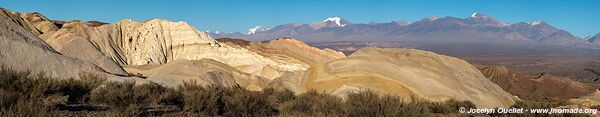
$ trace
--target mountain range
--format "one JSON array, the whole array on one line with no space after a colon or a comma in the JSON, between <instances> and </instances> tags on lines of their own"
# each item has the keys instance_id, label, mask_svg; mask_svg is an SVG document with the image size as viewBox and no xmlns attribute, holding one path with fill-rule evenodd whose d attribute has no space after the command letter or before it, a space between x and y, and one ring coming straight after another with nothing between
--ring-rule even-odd
<instances>
[{"instance_id":1,"label":"mountain range","mask_svg":"<svg viewBox=\"0 0 600 117\"><path fill-rule=\"evenodd\" d=\"M291 23L278 25L270 29L264 28L260 31L256 31L245 35L240 33L215 33L207 32L214 38L241 38L256 41L268 40L280 37L292 37L307 42L325 42L348 41L371 41L375 42L388 41L427 41L446 42L469 43L498 43L496 42L508 43L553 45L575 47L596 48L600 45L596 38L592 38L586 39L575 36L567 31L559 29L542 20L538 20L527 23L523 22L511 23L504 22L482 13L477 12L466 18L446 17L441 18L435 17L424 18L423 20L410 23L405 20L396 21L385 23L377 23L373 22L366 24L358 23L354 24L347 20L339 17L328 18L320 22L316 22L307 24L299 23Z\"/></svg>"}]
</instances>

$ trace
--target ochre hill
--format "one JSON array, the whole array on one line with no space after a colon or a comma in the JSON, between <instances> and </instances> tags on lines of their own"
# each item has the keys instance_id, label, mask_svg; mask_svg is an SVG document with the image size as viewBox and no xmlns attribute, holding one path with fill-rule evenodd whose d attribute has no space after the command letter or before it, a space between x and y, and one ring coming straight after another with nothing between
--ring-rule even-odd
<instances>
[{"instance_id":1,"label":"ochre hill","mask_svg":"<svg viewBox=\"0 0 600 117\"><path fill-rule=\"evenodd\" d=\"M480 108L489 107L508 107L514 103L514 97L486 78L473 66L465 61L457 58L441 55L432 52L413 49L371 48L362 48L346 58L335 60L319 66L313 67L309 70L303 86L305 90L315 89L337 94L342 94L359 90L372 90L378 92L387 94L398 95L406 99L413 97L430 101L443 101L453 98L459 100L470 100Z\"/></svg>"}]
</instances>

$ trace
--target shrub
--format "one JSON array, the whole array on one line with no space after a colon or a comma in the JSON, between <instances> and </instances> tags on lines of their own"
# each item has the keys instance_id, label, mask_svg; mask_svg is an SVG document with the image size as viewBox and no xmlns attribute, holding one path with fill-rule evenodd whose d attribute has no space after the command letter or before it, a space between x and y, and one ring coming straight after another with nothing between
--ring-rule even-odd
<instances>
[{"instance_id":1,"label":"shrub","mask_svg":"<svg viewBox=\"0 0 600 117\"><path fill-rule=\"evenodd\" d=\"M52 116L56 116L59 114L54 111L50 110L41 105L39 101L34 99L29 99L21 98L15 102L13 106L12 104L10 108L4 108L0 109L0 116L15 117L41 117Z\"/></svg>"},{"instance_id":2,"label":"shrub","mask_svg":"<svg viewBox=\"0 0 600 117\"><path fill-rule=\"evenodd\" d=\"M600 105L593 105L595 106L591 106L590 109L595 109L600 110Z\"/></svg>"},{"instance_id":3,"label":"shrub","mask_svg":"<svg viewBox=\"0 0 600 117\"><path fill-rule=\"evenodd\" d=\"M380 98L379 98L378 94L375 93L371 91L361 91L363 92L353 93L349 93L346 100L345 104L349 116L382 116L383 109L382 108L382 102L380 102Z\"/></svg>"},{"instance_id":4,"label":"shrub","mask_svg":"<svg viewBox=\"0 0 600 117\"><path fill-rule=\"evenodd\" d=\"M262 92L250 91L240 88L224 88L227 90L223 99L225 106L223 115L226 116L272 116L276 114L276 109L273 104L268 101L269 94Z\"/></svg>"},{"instance_id":5,"label":"shrub","mask_svg":"<svg viewBox=\"0 0 600 117\"><path fill-rule=\"evenodd\" d=\"M147 84L135 85L135 82L108 82L103 85L92 92L91 97L92 102L99 104L105 104L113 108L113 109L122 110L136 111L145 107L149 106L152 104L157 104L159 100L160 95L163 91L165 89L156 84L152 84L148 83Z\"/></svg>"},{"instance_id":6,"label":"shrub","mask_svg":"<svg viewBox=\"0 0 600 117\"><path fill-rule=\"evenodd\" d=\"M361 92L348 94L346 102L346 109L349 116L421 116L425 115L428 111L427 110L427 102L415 100L409 103L403 102L402 98L398 96L386 95L381 97L373 91L363 91Z\"/></svg>"},{"instance_id":7,"label":"shrub","mask_svg":"<svg viewBox=\"0 0 600 117\"><path fill-rule=\"evenodd\" d=\"M94 75L88 74L81 74L79 79L69 79L60 81L57 85L58 92L62 93L64 95L68 95L68 103L74 104L75 103L85 103L89 100L89 96L92 90L96 89L99 85L105 81L105 79Z\"/></svg>"},{"instance_id":8,"label":"shrub","mask_svg":"<svg viewBox=\"0 0 600 117\"><path fill-rule=\"evenodd\" d=\"M213 86L215 85L204 87L200 85L197 85L195 81L189 82L184 82L182 86L178 89L181 90L184 98L183 97L184 102L183 109L188 112L195 113L200 113L208 115L220 115L223 113L223 109L224 105L222 99L223 87Z\"/></svg>"},{"instance_id":9,"label":"shrub","mask_svg":"<svg viewBox=\"0 0 600 117\"><path fill-rule=\"evenodd\" d=\"M64 97L62 96L48 96L44 95L44 92L48 86L48 85L43 86L35 85L40 83L46 77L39 77L43 75L38 75L40 80L35 80L29 77L30 72L16 72L5 68L1 68L0 73L0 116L56 116L56 113L49 109L53 109L54 103L49 106L43 104L48 104L48 102L57 102L54 97ZM59 104L63 101L58 101ZM43 84L49 84L44 82Z\"/></svg>"},{"instance_id":10,"label":"shrub","mask_svg":"<svg viewBox=\"0 0 600 117\"><path fill-rule=\"evenodd\" d=\"M184 103L183 96L183 95L180 90L173 89L169 88L166 88L162 94L160 96L158 100L158 103L162 105L174 105L179 107L182 108Z\"/></svg>"},{"instance_id":11,"label":"shrub","mask_svg":"<svg viewBox=\"0 0 600 117\"><path fill-rule=\"evenodd\" d=\"M283 103L288 101L296 99L296 96L294 92L288 89L277 90L272 88L267 88L262 91L263 92L268 95L269 95L268 100L272 102L269 103L278 104Z\"/></svg>"},{"instance_id":12,"label":"shrub","mask_svg":"<svg viewBox=\"0 0 600 117\"><path fill-rule=\"evenodd\" d=\"M245 89L234 87L224 87L215 85L205 86L197 85L194 80L191 82L185 82L179 89L183 95L183 103L184 111L194 113L199 113L203 115L213 115L236 116L272 116L276 114L276 109L273 105L269 100L270 93L266 92L257 92L249 91Z\"/></svg>"},{"instance_id":13,"label":"shrub","mask_svg":"<svg viewBox=\"0 0 600 117\"><path fill-rule=\"evenodd\" d=\"M397 96L393 96L387 95L389 96L385 96L381 99L383 100L383 104L388 106L384 108L384 116L429 116L430 113L428 109L428 102L417 100L414 97L412 102L403 102L402 98L401 98Z\"/></svg>"},{"instance_id":14,"label":"shrub","mask_svg":"<svg viewBox=\"0 0 600 117\"><path fill-rule=\"evenodd\" d=\"M330 95L319 93L314 90L312 90L305 93L299 95L296 99L288 101L281 105L280 110L283 114L289 114L296 115L301 114L319 116L340 116L345 115L342 100L338 97Z\"/></svg>"},{"instance_id":15,"label":"shrub","mask_svg":"<svg viewBox=\"0 0 600 117\"><path fill-rule=\"evenodd\" d=\"M455 113L462 107L469 109L467 108L476 108L474 104L472 102L468 101L459 101L455 99L451 99L443 102L433 102L429 104L429 108L432 113L442 113L444 114Z\"/></svg>"}]
</instances>

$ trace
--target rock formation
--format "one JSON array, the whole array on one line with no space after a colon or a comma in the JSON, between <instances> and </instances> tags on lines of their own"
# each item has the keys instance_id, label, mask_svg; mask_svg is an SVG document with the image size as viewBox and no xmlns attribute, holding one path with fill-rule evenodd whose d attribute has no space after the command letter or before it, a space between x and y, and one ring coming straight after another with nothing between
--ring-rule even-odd
<instances>
[{"instance_id":1,"label":"rock formation","mask_svg":"<svg viewBox=\"0 0 600 117\"><path fill-rule=\"evenodd\" d=\"M132 67L124 67L130 72L136 74L141 74L147 77L147 79L161 85L175 88L185 82L189 82L194 81L199 84L204 85L234 86L238 85L250 90L262 90L266 86L269 81L268 79L258 76L245 73L225 64L209 59L203 59L199 60L178 60L161 65L157 64L151 64Z\"/></svg>"},{"instance_id":2,"label":"rock formation","mask_svg":"<svg viewBox=\"0 0 600 117\"><path fill-rule=\"evenodd\" d=\"M600 105L600 91L598 90L597 90L593 92L582 96L577 98L571 99L567 101L569 104L573 104L578 105L589 107L593 106Z\"/></svg>"},{"instance_id":3,"label":"rock formation","mask_svg":"<svg viewBox=\"0 0 600 117\"><path fill-rule=\"evenodd\" d=\"M113 60L106 56L93 45L89 40L79 36L67 30L61 30L54 32L55 31L48 32L39 36L46 40L43 40L63 55L87 61L94 64L98 66L104 70L115 75L128 76L128 73L123 70L119 64L115 63Z\"/></svg>"},{"instance_id":4,"label":"rock formation","mask_svg":"<svg viewBox=\"0 0 600 117\"><path fill-rule=\"evenodd\" d=\"M31 25L32 29L35 28L35 30L31 30L34 34L38 35L53 31L57 31L58 29L58 28L54 23L44 16L38 13L23 13L25 14L20 14L20 17L24 19L25 23L26 21L28 25Z\"/></svg>"},{"instance_id":5,"label":"rock formation","mask_svg":"<svg viewBox=\"0 0 600 117\"><path fill-rule=\"evenodd\" d=\"M443 101L452 98L459 100L467 100L471 101L480 108L489 107L507 107L514 103L513 96L505 91L500 87L487 79L474 67L463 60L426 51L411 49L395 49L363 48L346 58L335 60L319 66L313 67L307 72L307 79L303 80L305 90L315 89L333 93L341 94L354 91L367 89L382 93L398 95L406 99L410 99L414 97L431 101Z\"/></svg>"},{"instance_id":6,"label":"rock formation","mask_svg":"<svg viewBox=\"0 0 600 117\"><path fill-rule=\"evenodd\" d=\"M478 66L482 73L489 79L497 84L505 90L510 93L518 96L521 98L536 99L568 99L578 97L589 93L594 91L598 86L583 83L572 80L568 78L551 75L547 73L543 73L536 75L527 75L521 74L511 71L507 68L503 66L491 66L493 67Z\"/></svg>"},{"instance_id":7,"label":"rock formation","mask_svg":"<svg viewBox=\"0 0 600 117\"><path fill-rule=\"evenodd\" d=\"M317 65L321 64L337 59L343 58L346 56L342 53L329 49L323 49L323 50L313 47L309 46L302 42L291 38L279 38L273 40L254 43L250 44L250 47L248 47L250 50L255 51L264 56L272 58L276 60L279 59L288 60L292 59L308 65Z\"/></svg>"},{"instance_id":8,"label":"rock formation","mask_svg":"<svg viewBox=\"0 0 600 117\"><path fill-rule=\"evenodd\" d=\"M132 20L123 20L114 24L109 24L93 27L81 22L69 22L64 24L60 30L68 30L91 41L100 51L120 65L143 65L152 63L159 64L164 64L173 61L183 59L189 60L212 59L234 67L244 72L265 77L271 79L281 76L286 71L306 70L309 67L301 64L287 63L284 61L275 61L258 54L245 48L237 48L228 46L220 43L214 40L204 33L197 30L184 22L171 22L160 19L154 19L142 22L136 22Z\"/></svg>"},{"instance_id":9,"label":"rock formation","mask_svg":"<svg viewBox=\"0 0 600 117\"><path fill-rule=\"evenodd\" d=\"M16 14L1 8L2 13L0 15L0 41L0 65L5 68L20 71L30 71L34 74L43 73L48 76L62 79L71 78L78 78L80 74L85 73L105 77L109 80L118 81L129 80L144 81L136 78L125 78L112 75L107 73L99 67L91 63L75 58L65 56L58 52L32 32L33 27L22 19Z\"/></svg>"}]
</instances>

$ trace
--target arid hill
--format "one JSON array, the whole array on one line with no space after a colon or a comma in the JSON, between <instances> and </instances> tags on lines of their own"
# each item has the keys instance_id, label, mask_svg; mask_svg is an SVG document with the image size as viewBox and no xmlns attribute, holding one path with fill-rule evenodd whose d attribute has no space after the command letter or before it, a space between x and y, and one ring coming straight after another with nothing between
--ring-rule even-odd
<instances>
[{"instance_id":1,"label":"arid hill","mask_svg":"<svg viewBox=\"0 0 600 117\"><path fill-rule=\"evenodd\" d=\"M67 78L77 78L84 73L105 77L109 80L118 81L128 80L145 81L142 79L122 77L107 73L106 71L92 63L84 60L67 56L59 52L37 36L34 29L36 29L33 24L27 22L20 17L18 13L12 12L4 9L0 9L1 12L0 17L0 29L0 65L5 68L20 71L30 71L35 74L43 73L51 77L66 79Z\"/></svg>"},{"instance_id":2,"label":"arid hill","mask_svg":"<svg viewBox=\"0 0 600 117\"><path fill-rule=\"evenodd\" d=\"M75 20L58 24L38 14L28 15L5 11L1 19L3 27L13 27L2 30L2 37L7 39L0 40L2 46L0 63L13 69L48 73L55 76L74 76L83 72L90 72L114 79L137 79L155 83L170 87L176 86L185 81L195 80L197 84L206 85L212 84L221 86L242 87L251 90L261 90L265 88L288 88L299 94L312 89L344 97L346 93L364 90L372 90L379 93L401 96L408 101L417 99L438 102L454 99L471 101L478 107L508 107L515 101L513 96L483 76L475 67L461 59L415 49L364 48L347 57L342 53L327 49L321 49L309 46L303 42L290 38L282 38L261 42L247 42L243 40L216 41L209 36L184 22L175 22L159 19L153 19L141 22L126 19L112 24L94 23Z\"/></svg>"},{"instance_id":3,"label":"arid hill","mask_svg":"<svg viewBox=\"0 0 600 117\"><path fill-rule=\"evenodd\" d=\"M507 68L503 66L491 66L493 67L477 66L480 70L485 76L508 92L518 96L521 98L532 99L557 99L561 100L575 98L587 94L596 90L600 86L578 82L565 77L554 76L547 73L541 73L537 75L526 75L522 74L512 71Z\"/></svg>"},{"instance_id":4,"label":"arid hill","mask_svg":"<svg viewBox=\"0 0 600 117\"><path fill-rule=\"evenodd\" d=\"M408 99L414 97L431 101L443 101L452 98L460 100L469 100L479 107L507 107L514 103L513 96L486 78L474 67L465 61L457 58L437 54L432 52L412 49L399 49L363 48L346 58L335 60L319 66L313 67L307 72L307 78L303 81L305 90L315 89L322 90L336 94L341 94L363 90L371 90L382 93L402 96L403 98Z\"/></svg>"}]
</instances>

